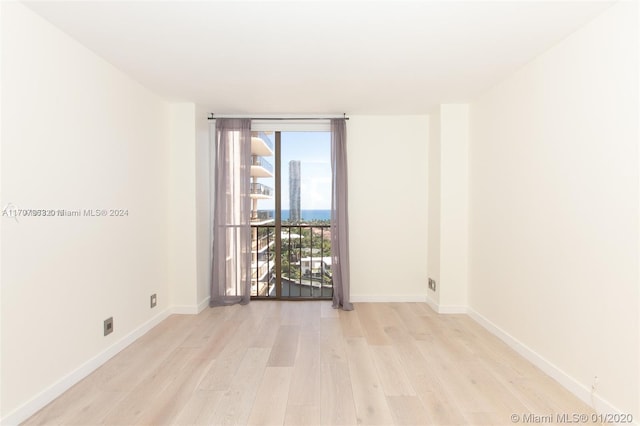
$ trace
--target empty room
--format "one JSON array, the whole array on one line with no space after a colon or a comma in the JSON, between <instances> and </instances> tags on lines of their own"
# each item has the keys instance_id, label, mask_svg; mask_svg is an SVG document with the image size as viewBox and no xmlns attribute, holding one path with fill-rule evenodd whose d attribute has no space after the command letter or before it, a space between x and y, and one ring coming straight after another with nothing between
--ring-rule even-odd
<instances>
[{"instance_id":1,"label":"empty room","mask_svg":"<svg viewBox=\"0 0 640 426\"><path fill-rule=\"evenodd\" d=\"M640 281L639 8L636 0L622 1L222 1L1 1L0 173L0 425L413 425L640 424Z\"/></svg>"}]
</instances>

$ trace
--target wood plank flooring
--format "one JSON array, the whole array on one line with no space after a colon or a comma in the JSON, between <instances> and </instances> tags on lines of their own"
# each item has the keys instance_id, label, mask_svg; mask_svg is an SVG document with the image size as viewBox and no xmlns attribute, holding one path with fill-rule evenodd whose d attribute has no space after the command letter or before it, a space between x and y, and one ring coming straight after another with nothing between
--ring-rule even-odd
<instances>
[{"instance_id":1,"label":"wood plank flooring","mask_svg":"<svg viewBox=\"0 0 640 426\"><path fill-rule=\"evenodd\" d=\"M248 305L207 309L197 316L173 315L25 422L25 425L444 425L510 425L512 414L546 416L567 413L593 413L590 408L465 315L438 315L422 303L391 303L357 304L352 312L334 311L326 301L293 302L255 301Z\"/></svg>"}]
</instances>

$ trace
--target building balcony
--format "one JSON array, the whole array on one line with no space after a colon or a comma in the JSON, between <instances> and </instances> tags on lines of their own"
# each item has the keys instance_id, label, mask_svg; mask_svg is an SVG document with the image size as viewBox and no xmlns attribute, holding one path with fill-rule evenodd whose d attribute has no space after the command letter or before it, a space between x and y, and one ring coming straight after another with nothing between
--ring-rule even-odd
<instances>
[{"instance_id":1,"label":"building balcony","mask_svg":"<svg viewBox=\"0 0 640 426\"><path fill-rule=\"evenodd\" d=\"M252 154L264 157L270 157L274 155L274 150L273 143L264 133L260 133L256 136L251 136L251 150Z\"/></svg>"},{"instance_id":2,"label":"building balcony","mask_svg":"<svg viewBox=\"0 0 640 426\"><path fill-rule=\"evenodd\" d=\"M250 194L251 198L260 199L269 199L273 197L273 189L263 184L255 182L251 184Z\"/></svg>"},{"instance_id":3,"label":"building balcony","mask_svg":"<svg viewBox=\"0 0 640 426\"><path fill-rule=\"evenodd\" d=\"M251 172L251 177L273 177L273 166L266 160L262 156L252 155Z\"/></svg>"},{"instance_id":4,"label":"building balcony","mask_svg":"<svg viewBox=\"0 0 640 426\"><path fill-rule=\"evenodd\" d=\"M264 261L259 261L252 263L252 281L257 282L261 282L265 281L268 277L267 276L271 271L274 266L274 261L271 259Z\"/></svg>"},{"instance_id":5,"label":"building balcony","mask_svg":"<svg viewBox=\"0 0 640 426\"><path fill-rule=\"evenodd\" d=\"M253 210L251 213L251 218L250 220L252 225L261 225L273 222L274 218L273 211L257 210Z\"/></svg>"},{"instance_id":6,"label":"building balcony","mask_svg":"<svg viewBox=\"0 0 640 426\"><path fill-rule=\"evenodd\" d=\"M273 245L275 244L275 238L273 232L273 226L268 226L252 225L252 229L253 233L252 238L252 252L255 260L262 260L262 256L264 256L264 252Z\"/></svg>"},{"instance_id":7,"label":"building balcony","mask_svg":"<svg viewBox=\"0 0 640 426\"><path fill-rule=\"evenodd\" d=\"M272 270L274 267L274 261L261 262L263 261L252 264L251 291L251 297L263 297L268 296L272 287Z\"/></svg>"}]
</instances>

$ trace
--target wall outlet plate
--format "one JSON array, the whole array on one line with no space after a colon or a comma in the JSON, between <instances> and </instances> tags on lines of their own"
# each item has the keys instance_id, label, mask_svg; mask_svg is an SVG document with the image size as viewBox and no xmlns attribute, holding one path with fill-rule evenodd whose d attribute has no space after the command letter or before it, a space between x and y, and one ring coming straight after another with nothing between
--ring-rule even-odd
<instances>
[{"instance_id":1,"label":"wall outlet plate","mask_svg":"<svg viewBox=\"0 0 640 426\"><path fill-rule=\"evenodd\" d=\"M104 336L108 336L107 335L112 333L113 331L113 317L107 318L109 319L104 320Z\"/></svg>"},{"instance_id":2,"label":"wall outlet plate","mask_svg":"<svg viewBox=\"0 0 640 426\"><path fill-rule=\"evenodd\" d=\"M155 293L150 296L150 308L152 308L156 307L157 303L157 293L156 295Z\"/></svg>"},{"instance_id":3,"label":"wall outlet plate","mask_svg":"<svg viewBox=\"0 0 640 426\"><path fill-rule=\"evenodd\" d=\"M428 286L430 290L435 291L436 291L436 281L430 278L428 280Z\"/></svg>"}]
</instances>

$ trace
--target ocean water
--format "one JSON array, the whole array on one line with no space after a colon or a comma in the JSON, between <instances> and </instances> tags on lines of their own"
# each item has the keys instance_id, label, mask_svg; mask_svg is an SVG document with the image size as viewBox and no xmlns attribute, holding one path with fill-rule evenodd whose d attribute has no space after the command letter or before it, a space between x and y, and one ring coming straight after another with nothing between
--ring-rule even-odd
<instances>
[{"instance_id":1,"label":"ocean water","mask_svg":"<svg viewBox=\"0 0 640 426\"><path fill-rule=\"evenodd\" d=\"M301 212L301 220L331 220L331 211L327 209L328 210L307 210L303 209ZM284 221L289 219L289 210L284 210L284 208L281 212L283 222Z\"/></svg>"}]
</instances>

